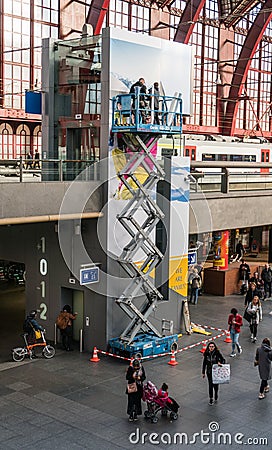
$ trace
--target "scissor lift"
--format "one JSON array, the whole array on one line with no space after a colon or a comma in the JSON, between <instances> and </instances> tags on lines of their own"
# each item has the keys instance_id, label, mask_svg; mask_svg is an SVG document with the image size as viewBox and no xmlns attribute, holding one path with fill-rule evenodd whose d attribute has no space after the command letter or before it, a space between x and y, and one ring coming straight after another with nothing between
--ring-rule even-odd
<instances>
[{"instance_id":1,"label":"scissor lift","mask_svg":"<svg viewBox=\"0 0 272 450\"><path fill-rule=\"evenodd\" d=\"M119 354L147 356L151 354L166 352L177 347L178 335L163 336L148 318L157 306L158 302L163 300L163 296L155 285L155 278L151 277L151 273L162 260L163 255L152 239L152 235L158 222L165 216L152 197L156 184L165 177L165 173L152 154L152 150L162 134L182 133L182 102L180 94L174 97L159 96L160 110L152 110L152 95L148 97L151 107L140 108L140 90L134 94L119 95L112 100L112 132L122 133L122 138L129 150L126 154L130 156L125 166L117 175L130 194L131 198L117 218L131 238L118 259L119 263L131 278L128 285L116 302L120 307L130 318L130 322L120 336L109 341L109 346L114 353ZM136 174L140 166L146 175L143 182ZM140 306L135 306L134 299L145 296L145 298ZM144 217L139 221L137 212L141 209ZM156 122L160 117L160 123L152 124L156 113ZM136 263L135 259L140 253L141 262Z\"/></svg>"}]
</instances>

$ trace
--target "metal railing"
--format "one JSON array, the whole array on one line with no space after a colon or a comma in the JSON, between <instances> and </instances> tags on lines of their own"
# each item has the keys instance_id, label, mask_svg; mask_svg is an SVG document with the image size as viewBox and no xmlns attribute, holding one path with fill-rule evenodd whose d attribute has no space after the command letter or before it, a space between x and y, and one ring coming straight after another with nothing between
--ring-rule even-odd
<instances>
[{"instance_id":1,"label":"metal railing","mask_svg":"<svg viewBox=\"0 0 272 450\"><path fill-rule=\"evenodd\" d=\"M48 159L39 159L41 160L17 158L19 159L0 160L0 182L12 181L27 182L36 181L34 182L45 181L69 181L73 180L81 174L80 180L85 181L95 180L99 179L98 166L94 163L98 160L90 160Z\"/></svg>"},{"instance_id":2,"label":"metal railing","mask_svg":"<svg viewBox=\"0 0 272 450\"><path fill-rule=\"evenodd\" d=\"M219 192L228 194L228 193L240 191L249 191L272 190L272 163L254 163L232 162L201 162L191 161L191 175L194 179L190 181L190 186L191 192Z\"/></svg>"}]
</instances>

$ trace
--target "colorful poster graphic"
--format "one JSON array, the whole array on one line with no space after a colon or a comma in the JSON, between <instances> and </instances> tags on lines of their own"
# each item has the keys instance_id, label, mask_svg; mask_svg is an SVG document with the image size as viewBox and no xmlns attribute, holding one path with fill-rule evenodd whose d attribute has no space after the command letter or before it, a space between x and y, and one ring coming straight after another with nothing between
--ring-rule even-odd
<instances>
[{"instance_id":1,"label":"colorful poster graphic","mask_svg":"<svg viewBox=\"0 0 272 450\"><path fill-rule=\"evenodd\" d=\"M228 267L228 261L229 239L229 231L223 231L225 232L220 232L214 233L214 255L213 266L214 268L218 268L221 270L226 270Z\"/></svg>"}]
</instances>

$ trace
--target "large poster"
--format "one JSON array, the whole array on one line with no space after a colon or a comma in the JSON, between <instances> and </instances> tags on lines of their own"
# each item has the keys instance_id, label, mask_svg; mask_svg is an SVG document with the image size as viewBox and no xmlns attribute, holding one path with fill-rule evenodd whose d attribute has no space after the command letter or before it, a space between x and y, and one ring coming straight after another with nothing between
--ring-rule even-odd
<instances>
[{"instance_id":1,"label":"large poster","mask_svg":"<svg viewBox=\"0 0 272 450\"><path fill-rule=\"evenodd\" d=\"M103 33L103 47L102 108L107 108L108 100L118 95L129 93L131 86L141 78L144 80L147 91L157 82L160 87L160 95L173 96L181 93L183 102L183 114L191 114L192 70L192 47L148 36L116 29L105 29ZM172 157L170 181L171 189L170 208L170 228L167 229L169 263L169 287L184 297L187 295L188 239L189 199L189 183L188 179L189 165L189 158ZM109 118L108 127L104 121L102 129L102 140L106 146L104 130L108 130L109 141L108 201L107 205L108 219L107 251L111 258L118 259L126 246L131 240L131 234L125 229L117 218L128 205L132 197L131 190L127 188L117 175L134 155L122 133L111 133L111 106L107 113ZM142 164L138 166L135 173L136 178L143 184L149 175L148 167L153 170L152 162L147 156ZM133 212L134 218L141 225L146 221L146 211L140 206L137 213ZM139 265L146 256L142 249L133 254L133 262ZM123 282L119 279L117 284L110 283L109 292L114 296L118 296L117 292ZM150 147L152 156L157 162L157 142ZM148 195L156 202L156 185ZM156 228L150 234L149 238L155 243ZM152 139L148 140L148 133L143 138L148 147ZM133 136L127 129L127 134L133 142ZM131 180L132 189L138 190ZM150 276L155 277L153 270Z\"/></svg>"},{"instance_id":2,"label":"large poster","mask_svg":"<svg viewBox=\"0 0 272 450\"><path fill-rule=\"evenodd\" d=\"M139 80L139 78L144 78L147 90L153 86L154 82L160 83L160 91L163 95L174 96L178 93L182 93L183 109L183 115L191 115L192 93L192 47L182 44L153 37L113 28L109 29L110 35L110 81L111 85L110 92L111 98L116 95L122 93L128 93L131 85Z\"/></svg>"}]
</instances>

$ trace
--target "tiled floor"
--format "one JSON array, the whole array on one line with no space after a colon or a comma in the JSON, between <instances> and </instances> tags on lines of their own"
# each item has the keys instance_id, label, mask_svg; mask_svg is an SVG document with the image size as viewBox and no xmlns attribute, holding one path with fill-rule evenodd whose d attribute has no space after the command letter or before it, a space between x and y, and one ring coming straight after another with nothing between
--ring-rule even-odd
<instances>
[{"instance_id":1,"label":"tiled floor","mask_svg":"<svg viewBox=\"0 0 272 450\"><path fill-rule=\"evenodd\" d=\"M179 419L171 423L169 419L161 416L157 424L148 423L141 417L137 423L129 423L126 416L125 373L127 365L121 361L104 357L97 363L90 363L90 354L66 353L59 351L52 360L38 359L24 364L8 363L0 364L0 450L19 449L44 450L48 449L67 450L87 449L108 450L143 448L171 449L182 448L198 449L213 448L217 450L226 448L240 449L251 442L247 439L254 439L254 448L272 449L272 391L263 401L258 399L259 378L258 371L253 365L255 350L263 337L271 336L272 302L268 301L263 304L264 318L259 327L259 334L257 344L252 344L249 338L250 334L247 325L243 327L240 340L244 351L242 355L233 359L229 358L231 344L226 344L223 338L218 339L217 343L231 365L231 383L220 387L218 405L208 406L207 382L201 376L202 355L198 346L177 355L179 365L175 366L168 365L169 357L160 358L144 362L147 378L159 385L164 381L168 383L171 395L176 398L181 407ZM243 297L238 296L226 297L215 297L202 295L197 306L191 306L191 320L197 323L225 329L229 311L233 306L243 311ZM180 348L202 340L203 336L198 333L191 336L184 335L180 340ZM268 440L266 445L262 445L261 438Z\"/></svg>"}]
</instances>

